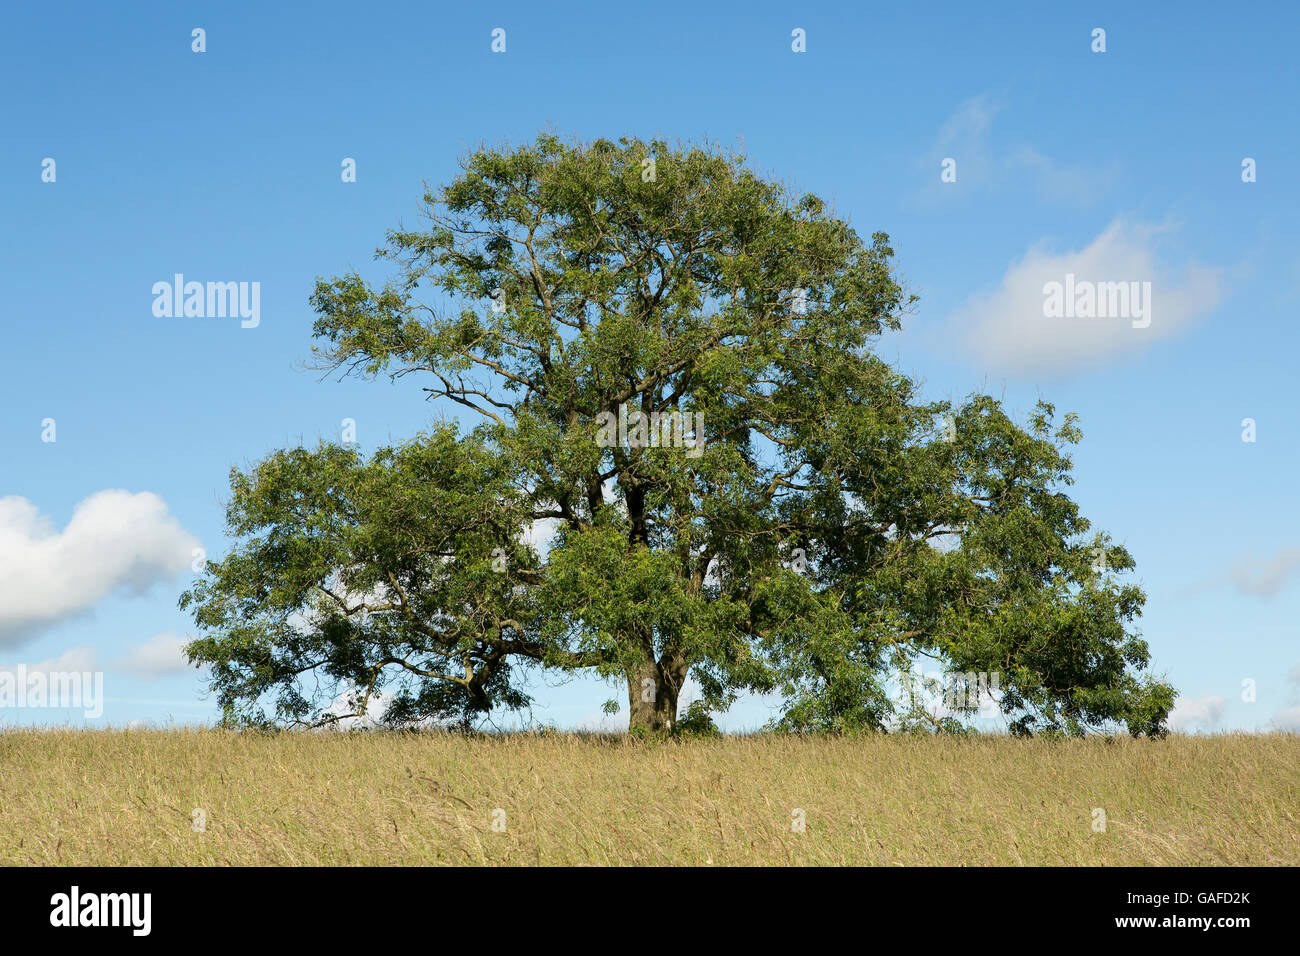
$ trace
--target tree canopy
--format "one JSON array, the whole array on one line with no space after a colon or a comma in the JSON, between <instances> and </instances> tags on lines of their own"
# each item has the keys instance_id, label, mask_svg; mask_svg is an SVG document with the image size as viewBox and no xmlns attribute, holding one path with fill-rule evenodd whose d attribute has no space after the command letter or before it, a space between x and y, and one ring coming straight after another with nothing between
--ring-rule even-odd
<instances>
[{"instance_id":1,"label":"tree canopy","mask_svg":"<svg viewBox=\"0 0 1300 956\"><path fill-rule=\"evenodd\" d=\"M283 450L233 475L227 522L235 544L182 598L201 631L187 650L191 661L207 665L227 723L322 723L365 712L380 693L392 724L451 718L471 725L495 709L527 706L528 672L597 674L625 685L631 730L655 732L679 726L678 700L689 677L700 696L688 719L702 721L748 691L780 699L779 728L796 731L902 727L925 716L899 710L889 689L924 660L950 673L992 674L1013 733L1080 733L1121 723L1133 734L1161 734L1175 691L1145 673L1150 651L1134 629L1145 595L1121 577L1135 566L1128 550L1092 528L1072 499L1069 447L1082 437L1075 419L1041 402L1021 426L989 395L934 401L873 351L881 335L899 327L913 301L896 277L889 237L877 231L867 242L820 199L758 176L740 156L717 148L632 139L572 143L547 135L519 148L480 148L462 159L460 176L423 196L421 228L392 230L378 255L396 274L381 286L352 273L316 283L316 364L357 377L416 376L435 402L464 416L367 456L341 444ZM953 729L972 702L933 722Z\"/></svg>"}]
</instances>

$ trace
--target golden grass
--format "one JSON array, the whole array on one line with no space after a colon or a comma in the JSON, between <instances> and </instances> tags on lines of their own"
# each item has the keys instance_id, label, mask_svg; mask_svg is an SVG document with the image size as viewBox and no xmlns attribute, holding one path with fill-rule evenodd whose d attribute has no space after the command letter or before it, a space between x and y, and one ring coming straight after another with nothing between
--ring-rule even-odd
<instances>
[{"instance_id":1,"label":"golden grass","mask_svg":"<svg viewBox=\"0 0 1300 956\"><path fill-rule=\"evenodd\" d=\"M885 737L843 740L749 737L660 743L553 734L471 738L439 734L342 733L247 735L209 730L0 731L0 864L137 865L538 864L804 865L1295 865L1300 862L1300 736L1290 734L1067 741ZM1105 832L1094 832L1094 808L1105 810ZM493 813L504 810L504 832L493 832ZM192 826L195 808L207 816L202 833ZM791 829L798 810L803 812L804 832Z\"/></svg>"}]
</instances>

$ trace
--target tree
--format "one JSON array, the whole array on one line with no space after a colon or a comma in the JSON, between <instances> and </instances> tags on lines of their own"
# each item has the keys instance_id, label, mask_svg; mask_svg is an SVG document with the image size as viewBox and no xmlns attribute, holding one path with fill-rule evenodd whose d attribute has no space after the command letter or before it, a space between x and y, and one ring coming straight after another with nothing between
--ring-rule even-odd
<instances>
[{"instance_id":1,"label":"tree","mask_svg":"<svg viewBox=\"0 0 1300 956\"><path fill-rule=\"evenodd\" d=\"M923 400L917 385L872 353L879 335L898 326L913 301L892 274L893 250L882 232L865 242L814 195L798 195L749 171L740 155L631 139L572 144L544 135L526 147L473 151L452 183L424 195L422 229L392 231L378 257L397 264L395 277L378 287L354 273L318 282L313 297L317 366L359 376L419 376L429 397L472 413L464 429L448 423L368 458L334 445L284 451L233 477L228 520L237 545L183 596L203 635L188 646L190 661L207 664L227 722L323 722L362 712L381 693L391 723L451 717L470 725L496 707L525 707L524 672L596 673L625 684L632 731L672 730L688 676L703 694L692 722L748 691L781 694L785 730L846 730L897 725L889 683L925 658L952 672L995 674L1014 731L1079 733L1122 721L1132 733L1161 734L1175 691L1142 674L1150 653L1131 628L1145 597L1116 578L1134 564L1125 548L1096 533L1067 494L1077 422L1041 403L1023 429L990 397L975 394L961 404ZM535 540L539 523L555 528L548 545ZM970 703L938 722L951 727Z\"/></svg>"}]
</instances>

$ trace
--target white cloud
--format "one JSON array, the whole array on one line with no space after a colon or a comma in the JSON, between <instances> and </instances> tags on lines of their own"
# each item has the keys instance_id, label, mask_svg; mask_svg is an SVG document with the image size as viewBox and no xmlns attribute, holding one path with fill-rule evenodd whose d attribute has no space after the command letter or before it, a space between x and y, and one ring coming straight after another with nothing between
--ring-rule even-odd
<instances>
[{"instance_id":1,"label":"white cloud","mask_svg":"<svg viewBox=\"0 0 1300 956\"><path fill-rule=\"evenodd\" d=\"M1300 732L1300 706L1292 706L1283 708L1276 712L1273 718L1273 725L1280 729L1289 730Z\"/></svg>"},{"instance_id":2,"label":"white cloud","mask_svg":"<svg viewBox=\"0 0 1300 956\"><path fill-rule=\"evenodd\" d=\"M93 648L81 646L64 651L57 659L48 659L35 664L26 664L26 672L30 674L39 673L44 675L95 672L97 668L97 657ZM15 672L17 665L0 665L0 671Z\"/></svg>"},{"instance_id":3,"label":"white cloud","mask_svg":"<svg viewBox=\"0 0 1300 956\"><path fill-rule=\"evenodd\" d=\"M1285 677L1285 681L1289 688L1288 697L1291 705L1280 709L1273 715L1272 722L1273 726L1280 729L1300 732L1300 663L1290 669Z\"/></svg>"},{"instance_id":4,"label":"white cloud","mask_svg":"<svg viewBox=\"0 0 1300 956\"><path fill-rule=\"evenodd\" d=\"M974 357L986 365L1007 372L1068 372L1140 351L1182 332L1193 320L1216 306L1220 297L1220 273L1218 269L1188 264L1177 278L1156 265L1156 239L1166 228L1129 224L1117 219L1084 249L1054 256L1039 245L1010 266L996 289L977 295L949 320L950 329ZM1049 283L1066 283L1068 275L1073 283L1151 283L1146 317L1045 317L1045 286Z\"/></svg>"},{"instance_id":5,"label":"white cloud","mask_svg":"<svg viewBox=\"0 0 1300 956\"><path fill-rule=\"evenodd\" d=\"M347 714L331 724L324 725L326 729L349 730L369 730L385 726L383 722L389 708L397 697L397 693L379 690L371 694L363 714L355 715L355 711L360 706L363 692L352 684L339 691L330 705L323 711L323 715L334 716ZM427 718L414 722L411 726L428 729L454 726L456 721L443 718Z\"/></svg>"},{"instance_id":6,"label":"white cloud","mask_svg":"<svg viewBox=\"0 0 1300 956\"><path fill-rule=\"evenodd\" d=\"M1300 548L1286 548L1266 559L1244 558L1237 561L1229 575L1229 579L1239 592L1261 597L1274 597L1286 587L1294 571L1300 567Z\"/></svg>"},{"instance_id":7,"label":"white cloud","mask_svg":"<svg viewBox=\"0 0 1300 956\"><path fill-rule=\"evenodd\" d=\"M132 649L131 653L123 660L122 667L126 670L145 677L159 677L183 672L191 668L181 649L190 641L171 632L165 632L154 636L144 643Z\"/></svg>"},{"instance_id":8,"label":"white cloud","mask_svg":"<svg viewBox=\"0 0 1300 956\"><path fill-rule=\"evenodd\" d=\"M1187 731L1194 728L1207 731L1212 730L1219 726L1224 716L1226 701L1222 695L1205 695L1198 697L1179 699L1170 713L1168 723L1171 729L1177 731Z\"/></svg>"},{"instance_id":9,"label":"white cloud","mask_svg":"<svg viewBox=\"0 0 1300 956\"><path fill-rule=\"evenodd\" d=\"M122 489L96 492L78 504L65 529L57 532L32 503L19 496L0 497L0 646L16 646L60 620L89 611L99 601L116 592L143 593L155 583L172 578L190 566L198 540L179 525L160 496L147 492L133 494Z\"/></svg>"},{"instance_id":10,"label":"white cloud","mask_svg":"<svg viewBox=\"0 0 1300 956\"><path fill-rule=\"evenodd\" d=\"M626 708L622 708L619 712L612 714L606 714L602 712L590 713L581 718L576 724L574 730L581 732L608 734L619 734L627 732L628 718Z\"/></svg>"},{"instance_id":11,"label":"white cloud","mask_svg":"<svg viewBox=\"0 0 1300 956\"><path fill-rule=\"evenodd\" d=\"M341 730L373 729L382 725L383 718L393 699L393 695L382 691L376 691L369 697L363 714L343 717L327 726ZM361 701L358 691L355 687L349 687L339 691L329 707L323 711L323 715L334 716L345 714L353 715Z\"/></svg>"},{"instance_id":12,"label":"white cloud","mask_svg":"<svg viewBox=\"0 0 1300 956\"><path fill-rule=\"evenodd\" d=\"M562 524L562 519L554 518L536 519L523 533L522 538L523 542L533 548L541 558L545 559L551 548L555 537Z\"/></svg>"}]
</instances>

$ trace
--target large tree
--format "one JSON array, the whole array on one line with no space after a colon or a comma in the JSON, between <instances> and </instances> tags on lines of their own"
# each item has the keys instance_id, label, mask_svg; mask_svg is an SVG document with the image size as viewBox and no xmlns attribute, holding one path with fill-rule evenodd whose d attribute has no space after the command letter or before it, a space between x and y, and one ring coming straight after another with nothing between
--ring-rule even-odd
<instances>
[{"instance_id":1,"label":"large tree","mask_svg":"<svg viewBox=\"0 0 1300 956\"><path fill-rule=\"evenodd\" d=\"M525 707L527 671L598 674L626 685L631 730L672 730L688 676L702 691L693 721L749 690L782 696L781 727L797 730L900 726L889 687L923 660L951 672L991 674L1014 732L1079 732L1123 722L1131 733L1160 734L1175 692L1141 673L1150 655L1132 628L1145 596L1117 578L1134 564L1125 548L1094 532L1067 494L1077 425L1041 403L1020 426L989 396L934 402L871 350L883 331L898 328L912 301L895 277L888 236L876 232L868 243L814 195L795 195L723 150L627 139L574 144L546 135L521 148L481 148L462 160L460 177L424 196L421 229L392 231L378 257L394 262L395 277L378 287L354 273L318 282L313 298L319 366L361 376L419 376L429 396L465 417L367 457L340 445L282 451L233 477L228 519L236 544L182 599L202 631L187 653L209 668L226 720L317 723L364 712L379 693L394 724L453 717L470 724L496 707Z\"/></svg>"}]
</instances>

